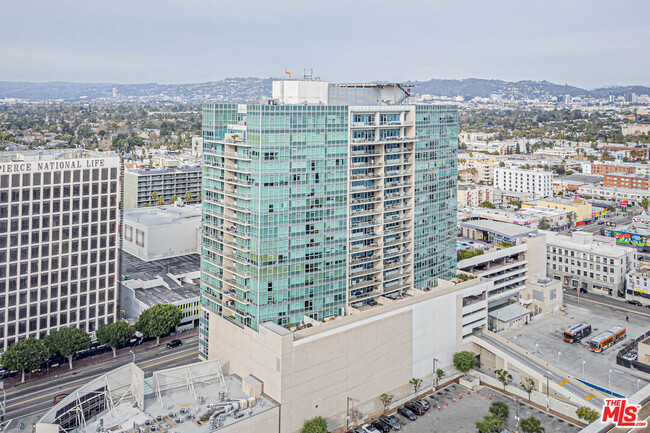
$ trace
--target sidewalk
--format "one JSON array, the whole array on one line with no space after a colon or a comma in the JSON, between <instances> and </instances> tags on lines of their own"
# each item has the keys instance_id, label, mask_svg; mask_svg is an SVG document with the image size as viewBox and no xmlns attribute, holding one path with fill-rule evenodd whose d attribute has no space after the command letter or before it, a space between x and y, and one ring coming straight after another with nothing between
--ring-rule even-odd
<instances>
[{"instance_id":1,"label":"sidewalk","mask_svg":"<svg viewBox=\"0 0 650 433\"><path fill-rule=\"evenodd\" d=\"M39 380L55 376L62 377L76 373L85 367L98 364L125 356L131 357L131 351L137 354L156 347L155 339L133 347L127 347L116 350L116 358L113 358L113 354L112 350L101 354L73 362L73 370L70 371L68 361L58 367L53 369L48 369L47 373L35 374L26 373L25 377L25 383L21 384L21 376L4 380L4 388L9 389L20 385L24 386L33 384ZM164 337L160 337L160 346L164 346L169 341L176 339L186 339L198 336L198 327L191 330L180 332Z\"/></svg>"}]
</instances>

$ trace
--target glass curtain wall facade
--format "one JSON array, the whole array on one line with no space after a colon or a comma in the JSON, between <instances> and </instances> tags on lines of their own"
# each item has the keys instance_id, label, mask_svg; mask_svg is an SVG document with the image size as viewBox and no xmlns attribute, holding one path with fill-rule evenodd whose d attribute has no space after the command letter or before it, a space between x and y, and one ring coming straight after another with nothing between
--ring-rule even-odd
<instances>
[{"instance_id":1,"label":"glass curtain wall facade","mask_svg":"<svg viewBox=\"0 0 650 433\"><path fill-rule=\"evenodd\" d=\"M455 275L456 268L457 163L458 141L458 114L457 107L453 105L416 105L415 110L415 131L417 138L415 145L415 203L414 288L421 289L435 286L438 278L449 279Z\"/></svg>"},{"instance_id":2,"label":"glass curtain wall facade","mask_svg":"<svg viewBox=\"0 0 650 433\"><path fill-rule=\"evenodd\" d=\"M347 172L348 112L346 106L249 105L239 108L240 123L246 122L246 140L239 134L227 133L226 123L237 124L237 106L209 104L204 106L202 294L203 306L238 325L257 329L259 323L272 320L282 325L299 324L306 315L317 320L342 314L346 301Z\"/></svg>"},{"instance_id":3,"label":"glass curtain wall facade","mask_svg":"<svg viewBox=\"0 0 650 433\"><path fill-rule=\"evenodd\" d=\"M259 324L270 320L284 326L299 325L306 315L316 320L345 314L347 308L373 304L379 296L398 297L413 287L422 289L434 287L437 278L449 278L455 274L456 259L457 109L453 106L248 105L206 104L203 110L203 201L202 292L201 351L207 351L207 310L241 327L257 329Z\"/></svg>"}]
</instances>

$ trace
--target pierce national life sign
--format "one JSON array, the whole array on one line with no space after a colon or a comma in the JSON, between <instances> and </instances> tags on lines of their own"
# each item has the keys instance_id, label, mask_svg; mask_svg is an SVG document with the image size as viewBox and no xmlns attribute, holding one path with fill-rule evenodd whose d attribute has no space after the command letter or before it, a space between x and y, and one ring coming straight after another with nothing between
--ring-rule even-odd
<instances>
[{"instance_id":1,"label":"pierce national life sign","mask_svg":"<svg viewBox=\"0 0 650 433\"><path fill-rule=\"evenodd\" d=\"M69 159L34 161L24 161L4 162L0 163L0 174L26 173L48 171L58 171L74 169L113 167L117 167L119 163L119 158L115 157L107 158L93 158Z\"/></svg>"}]
</instances>

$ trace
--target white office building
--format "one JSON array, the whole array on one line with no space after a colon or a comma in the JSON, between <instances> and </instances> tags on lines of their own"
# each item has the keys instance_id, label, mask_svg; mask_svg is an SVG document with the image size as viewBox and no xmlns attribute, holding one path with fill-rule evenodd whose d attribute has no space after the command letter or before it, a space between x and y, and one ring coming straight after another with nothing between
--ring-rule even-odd
<instances>
[{"instance_id":1,"label":"white office building","mask_svg":"<svg viewBox=\"0 0 650 433\"><path fill-rule=\"evenodd\" d=\"M119 160L117 156L87 151L71 150L25 154L4 152L0 157L0 349L24 337L42 338L52 330L72 326L93 332L99 325L114 321L116 310L115 282L117 271Z\"/></svg>"},{"instance_id":2,"label":"white office building","mask_svg":"<svg viewBox=\"0 0 650 433\"><path fill-rule=\"evenodd\" d=\"M537 169L525 169L515 168L497 167L494 171L494 187L501 190L520 193L528 193L533 194L538 198L552 197L553 193L553 187L552 183L553 173Z\"/></svg>"},{"instance_id":3,"label":"white office building","mask_svg":"<svg viewBox=\"0 0 650 433\"><path fill-rule=\"evenodd\" d=\"M635 249L596 241L591 233L575 232L570 236L562 235L552 232L545 232L547 236L547 276L561 281L564 289L612 296L621 298L625 296L625 286L627 273L635 269L637 261L637 253Z\"/></svg>"}]
</instances>

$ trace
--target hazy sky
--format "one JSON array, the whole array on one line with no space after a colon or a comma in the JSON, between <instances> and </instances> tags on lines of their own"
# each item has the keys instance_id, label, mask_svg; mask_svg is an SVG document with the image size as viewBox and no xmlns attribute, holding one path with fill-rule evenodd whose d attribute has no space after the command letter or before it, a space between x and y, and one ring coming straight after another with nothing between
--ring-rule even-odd
<instances>
[{"instance_id":1,"label":"hazy sky","mask_svg":"<svg viewBox=\"0 0 650 433\"><path fill-rule=\"evenodd\" d=\"M405 0L301 0L0 0L3 19L0 28L0 80L18 81L139 82L175 83L209 81L241 76L280 77L286 69L297 75L306 67L314 69L315 74L328 81L421 80L432 78L492 78L508 80L543 80L589 88L619 84L650 85L650 2L646 0L446 0L415 1Z\"/></svg>"}]
</instances>

